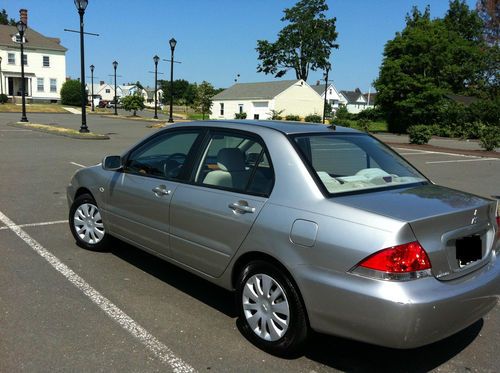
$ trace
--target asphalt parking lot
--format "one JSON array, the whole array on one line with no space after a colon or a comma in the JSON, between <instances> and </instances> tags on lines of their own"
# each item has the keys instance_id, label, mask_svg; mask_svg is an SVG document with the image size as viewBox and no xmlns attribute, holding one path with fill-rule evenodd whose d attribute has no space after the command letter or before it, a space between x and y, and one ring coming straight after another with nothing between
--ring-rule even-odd
<instances>
[{"instance_id":1,"label":"asphalt parking lot","mask_svg":"<svg viewBox=\"0 0 500 373\"><path fill-rule=\"evenodd\" d=\"M115 242L108 252L99 253L82 250L75 244L67 225L68 210L65 193L67 183L78 168L98 163L105 154L121 154L124 149L156 130L145 127L147 123L88 116L88 125L93 132L110 134L111 140L79 140L11 127L6 124L19 120L19 114L0 114L0 282L0 371L201 371L276 372L381 371L498 372L500 364L500 306L496 307L482 320L463 331L438 343L414 350L398 351L322 335L313 336L303 356L293 359L280 359L261 352L243 338L236 327L236 313L231 294L159 259L121 242ZM435 182L491 198L500 198L500 159L460 155L412 149L401 144L394 148ZM80 116L68 114L30 114L29 119L34 122L63 124L67 127L79 128Z\"/></svg>"}]
</instances>

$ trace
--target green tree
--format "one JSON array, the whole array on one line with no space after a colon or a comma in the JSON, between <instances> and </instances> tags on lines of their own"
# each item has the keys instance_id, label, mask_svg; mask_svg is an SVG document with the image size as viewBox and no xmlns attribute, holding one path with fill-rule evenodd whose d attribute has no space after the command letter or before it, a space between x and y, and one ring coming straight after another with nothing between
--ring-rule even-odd
<instances>
[{"instance_id":1,"label":"green tree","mask_svg":"<svg viewBox=\"0 0 500 373\"><path fill-rule=\"evenodd\" d=\"M202 118L205 119L205 114L211 114L212 98L215 94L215 90L211 83L204 81L198 85L196 93L196 97L192 106L196 110L202 113Z\"/></svg>"},{"instance_id":2,"label":"green tree","mask_svg":"<svg viewBox=\"0 0 500 373\"><path fill-rule=\"evenodd\" d=\"M194 102L196 91L196 83L191 83L186 80L182 79L178 79L173 81L173 103L180 105L190 105ZM163 91L163 97L164 103L168 103L170 99L170 81L164 80L160 80L160 86Z\"/></svg>"},{"instance_id":3,"label":"green tree","mask_svg":"<svg viewBox=\"0 0 500 373\"><path fill-rule=\"evenodd\" d=\"M142 110L145 108L144 102L144 98L142 95L138 94L134 94L132 95L126 96L121 99L122 106L124 110L129 111L133 111L133 116L137 116L137 111Z\"/></svg>"},{"instance_id":4,"label":"green tree","mask_svg":"<svg viewBox=\"0 0 500 373\"><path fill-rule=\"evenodd\" d=\"M256 48L260 62L256 71L274 75L281 78L288 70L294 70L297 79L307 80L310 70L326 69L330 66L328 62L332 48L339 48L335 41L338 34L336 30L336 18L327 18L325 12L329 9L325 0L301 0L291 8L285 9L281 21L289 23L278 33L277 41L273 43L266 40L258 40Z\"/></svg>"},{"instance_id":5,"label":"green tree","mask_svg":"<svg viewBox=\"0 0 500 373\"><path fill-rule=\"evenodd\" d=\"M431 124L436 121L446 93L453 93L473 96L481 94L487 84L485 76L485 43L479 36L481 32L481 23L474 11L470 10L463 0L452 0L450 4L450 8L443 19L431 19L429 6L422 13L415 6L406 18L406 26L403 31L396 34L395 38L387 42L384 49L384 57L375 86L378 92L377 103L385 114L391 131L404 132L409 126L419 124Z\"/></svg>"},{"instance_id":6,"label":"green tree","mask_svg":"<svg viewBox=\"0 0 500 373\"><path fill-rule=\"evenodd\" d=\"M0 11L0 24L3 25L9 25L14 26L16 25L16 21L12 18L9 19L8 15L5 9L2 9L1 13Z\"/></svg>"},{"instance_id":7,"label":"green tree","mask_svg":"<svg viewBox=\"0 0 500 373\"><path fill-rule=\"evenodd\" d=\"M81 90L81 85L80 81L76 80L68 80L62 84L60 93L61 97L61 103L64 105L69 105L80 106L82 101Z\"/></svg>"}]
</instances>

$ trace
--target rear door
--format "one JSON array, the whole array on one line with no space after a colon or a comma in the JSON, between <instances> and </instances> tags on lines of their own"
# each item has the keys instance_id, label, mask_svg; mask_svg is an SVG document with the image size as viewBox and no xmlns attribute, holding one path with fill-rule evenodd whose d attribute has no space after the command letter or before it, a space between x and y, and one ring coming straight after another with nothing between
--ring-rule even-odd
<instances>
[{"instance_id":1,"label":"rear door","mask_svg":"<svg viewBox=\"0 0 500 373\"><path fill-rule=\"evenodd\" d=\"M204 150L193 177L193 183L179 185L171 201L171 253L174 259L211 276L217 277L222 273L250 230L272 189L274 181L274 173L265 147L261 139L247 134L227 132L211 131Z\"/></svg>"},{"instance_id":2,"label":"rear door","mask_svg":"<svg viewBox=\"0 0 500 373\"><path fill-rule=\"evenodd\" d=\"M182 181L189 177L190 171L190 160L200 138L200 130L177 130L164 133L149 139L131 152L121 172L116 172L109 185L106 197L106 207L109 215L108 222L111 232L146 248L167 256L169 255L169 211L171 198Z\"/></svg>"}]
</instances>

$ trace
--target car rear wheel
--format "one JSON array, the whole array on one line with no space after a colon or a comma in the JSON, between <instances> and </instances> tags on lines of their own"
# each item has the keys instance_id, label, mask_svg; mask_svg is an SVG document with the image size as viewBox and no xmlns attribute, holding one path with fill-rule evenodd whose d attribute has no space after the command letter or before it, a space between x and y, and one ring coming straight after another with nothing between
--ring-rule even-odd
<instances>
[{"instance_id":1,"label":"car rear wheel","mask_svg":"<svg viewBox=\"0 0 500 373\"><path fill-rule=\"evenodd\" d=\"M283 356L293 355L300 350L307 337L308 331L308 325L305 310L297 290L286 274L272 264L262 261L253 261L244 268L238 281L237 292L237 297L240 316L239 320L240 328L245 337L258 347L272 354Z\"/></svg>"},{"instance_id":2,"label":"car rear wheel","mask_svg":"<svg viewBox=\"0 0 500 373\"><path fill-rule=\"evenodd\" d=\"M109 236L106 232L103 223L100 211L93 197L89 194L83 194L75 199L70 209L69 218L70 228L73 235L79 245L87 249L99 251L104 249L109 240Z\"/></svg>"}]
</instances>

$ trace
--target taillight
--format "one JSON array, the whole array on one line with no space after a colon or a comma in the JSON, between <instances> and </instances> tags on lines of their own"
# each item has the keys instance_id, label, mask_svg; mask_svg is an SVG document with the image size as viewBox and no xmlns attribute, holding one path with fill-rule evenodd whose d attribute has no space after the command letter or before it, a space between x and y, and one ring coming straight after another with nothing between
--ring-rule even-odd
<instances>
[{"instance_id":1,"label":"taillight","mask_svg":"<svg viewBox=\"0 0 500 373\"><path fill-rule=\"evenodd\" d=\"M431 263L427 254L418 241L408 243L391 247L381 250L371 255L360 262L353 271L359 274L376 278L392 280L409 280L430 275Z\"/></svg>"}]
</instances>

